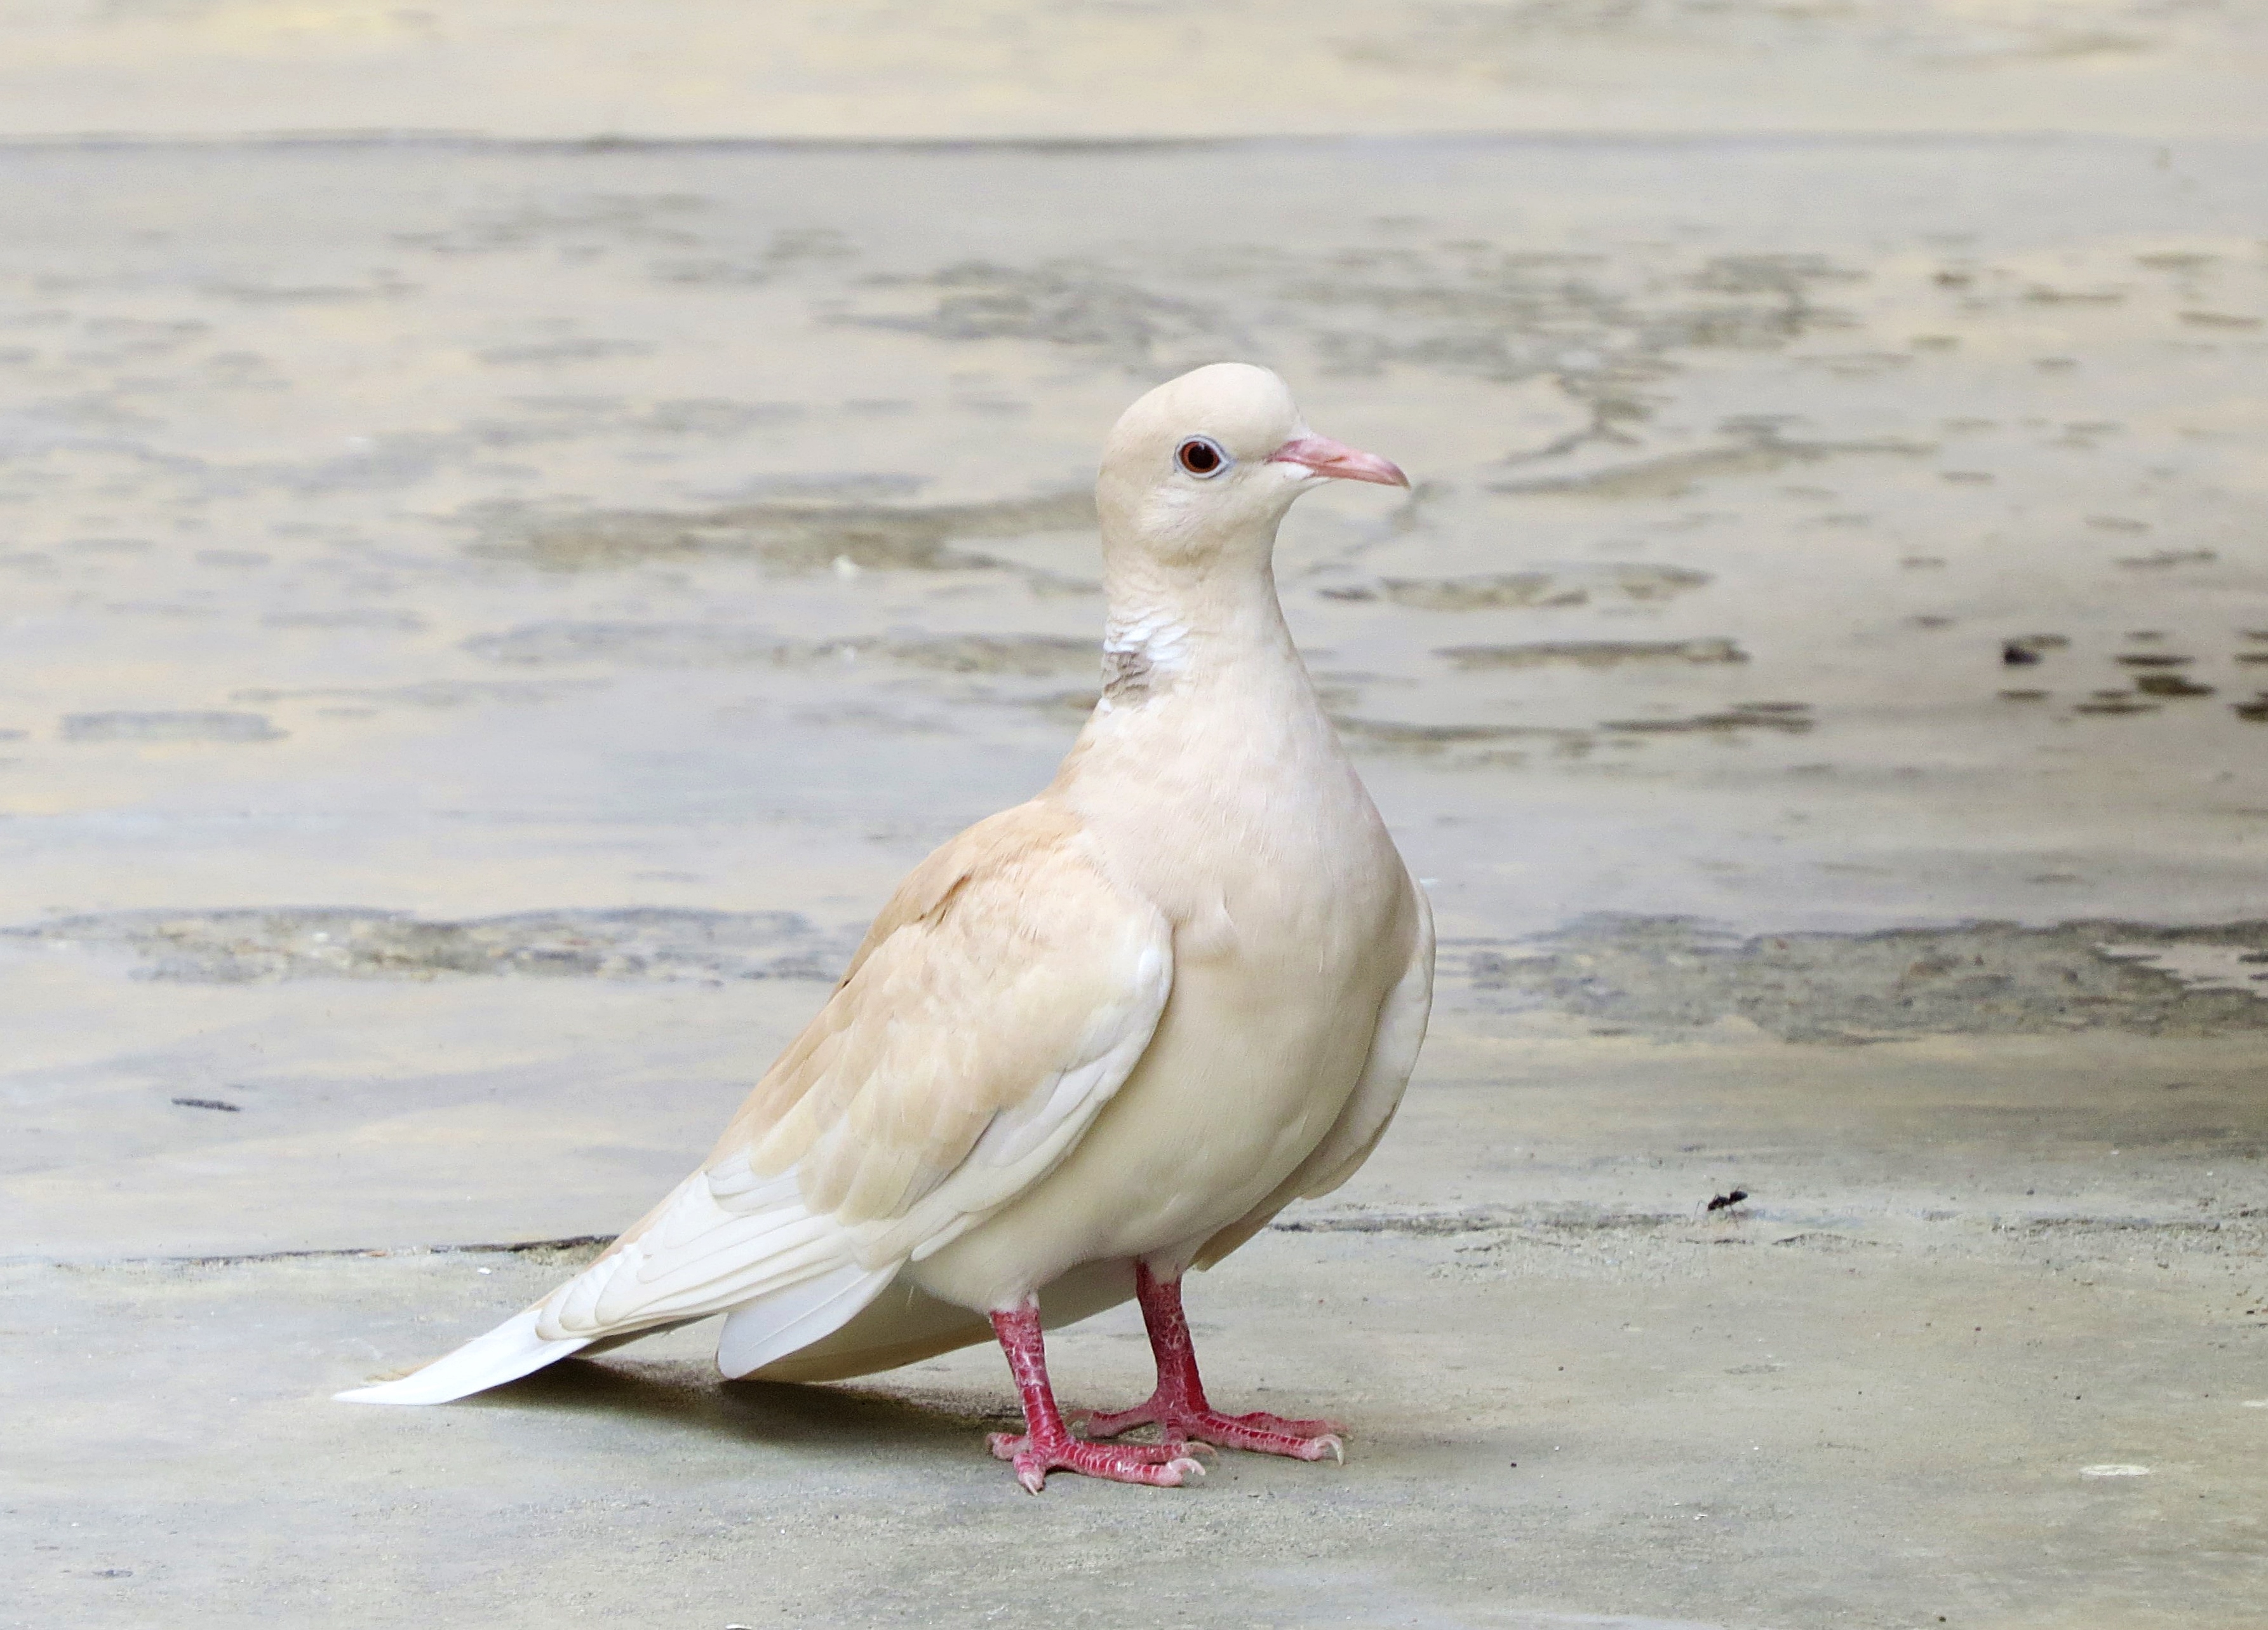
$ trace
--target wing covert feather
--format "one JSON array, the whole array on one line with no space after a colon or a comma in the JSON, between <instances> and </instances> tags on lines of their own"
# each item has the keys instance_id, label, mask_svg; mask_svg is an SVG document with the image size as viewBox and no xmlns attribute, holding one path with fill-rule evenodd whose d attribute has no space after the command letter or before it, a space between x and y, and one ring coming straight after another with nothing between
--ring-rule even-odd
<instances>
[{"instance_id":1,"label":"wing covert feather","mask_svg":"<svg viewBox=\"0 0 2268 1630\"><path fill-rule=\"evenodd\" d=\"M1090 1117L1118 1086L1153 1030L1170 982L1170 930L1154 906L1130 898L1099 870L1076 819L1045 805L1026 805L977 825L917 870L881 917L812 1029L777 1065L719 1142L718 1155L745 1154L759 1176L795 1171L804 1206L854 1229L906 1219L941 1189L956 1184L989 1209L1039 1173L1021 1173L1005 1195L994 1179L1024 1165L1048 1140L1045 1129ZM1034 1135L983 1140L1004 1115Z\"/></svg>"},{"instance_id":2,"label":"wing covert feather","mask_svg":"<svg viewBox=\"0 0 2268 1630\"><path fill-rule=\"evenodd\" d=\"M597 1263L541 1304L546 1333L581 1336L722 1310L852 1266L872 1272L940 1247L1053 1168L1128 1076L1152 1036L1171 984L1171 931L1156 907L1127 895L1101 871L1075 815L1035 802L982 822L922 863L883 910L824 1008L757 1084L704 1165Z\"/></svg>"}]
</instances>

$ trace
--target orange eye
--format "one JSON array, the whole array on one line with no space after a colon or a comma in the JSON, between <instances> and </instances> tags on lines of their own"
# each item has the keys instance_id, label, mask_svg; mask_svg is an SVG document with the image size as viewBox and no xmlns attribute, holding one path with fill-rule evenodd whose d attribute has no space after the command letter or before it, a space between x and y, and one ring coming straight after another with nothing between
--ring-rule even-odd
<instances>
[{"instance_id":1,"label":"orange eye","mask_svg":"<svg viewBox=\"0 0 2268 1630\"><path fill-rule=\"evenodd\" d=\"M1200 478L1208 478L1220 472L1229 462L1226 454L1218 444L1208 438L1193 437L1182 443L1177 450L1177 461L1183 470Z\"/></svg>"}]
</instances>

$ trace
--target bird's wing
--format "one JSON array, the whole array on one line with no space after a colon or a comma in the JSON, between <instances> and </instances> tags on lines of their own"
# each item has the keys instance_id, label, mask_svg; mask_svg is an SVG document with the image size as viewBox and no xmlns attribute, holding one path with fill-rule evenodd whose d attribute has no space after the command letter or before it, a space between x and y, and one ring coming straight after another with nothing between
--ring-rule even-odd
<instances>
[{"instance_id":1,"label":"bird's wing","mask_svg":"<svg viewBox=\"0 0 2268 1630\"><path fill-rule=\"evenodd\" d=\"M1209 1268L1249 1239L1294 1199L1320 1197L1339 1187L1368 1159L1395 1116L1414 1067L1430 1016L1436 940L1429 899L1413 880L1409 888L1415 904L1415 930L1405 970L1382 1002L1366 1066L1336 1121L1304 1162L1258 1207L1206 1242L1193 1265Z\"/></svg>"},{"instance_id":2,"label":"bird's wing","mask_svg":"<svg viewBox=\"0 0 2268 1630\"><path fill-rule=\"evenodd\" d=\"M824 1334L868 1301L902 1262L935 1250L1015 1196L1062 1159L1145 1051L1171 985L1171 931L1154 906L1129 896L1101 872L1075 815L1035 802L981 822L918 867L878 919L828 1003L755 1088L706 1163L593 1266L540 1303L537 1331L549 1339L586 1338L766 1302L765 1324Z\"/></svg>"}]
</instances>

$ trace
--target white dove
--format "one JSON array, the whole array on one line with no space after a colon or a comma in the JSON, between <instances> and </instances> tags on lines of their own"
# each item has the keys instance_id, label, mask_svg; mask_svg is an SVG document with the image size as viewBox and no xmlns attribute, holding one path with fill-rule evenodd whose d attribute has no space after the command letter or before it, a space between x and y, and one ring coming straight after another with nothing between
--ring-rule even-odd
<instances>
[{"instance_id":1,"label":"white dove","mask_svg":"<svg viewBox=\"0 0 2268 1630\"><path fill-rule=\"evenodd\" d=\"M338 1395L354 1402L438 1404L507 1382L565 1356L724 1313L717 1363L725 1376L819 1382L898 1367L997 1334L1020 1394L1027 1432L990 1444L1035 1494L1050 1470L1168 1486L1197 1474L1197 1445L1222 1445L1313 1460L1344 1453L1333 1423L1214 1411L1197 1369L1179 1285L1249 1239L1289 1202L1336 1189L1370 1155L1402 1099L1428 1018L1434 955L1431 914L1317 699L1279 608L1270 560L1278 527L1295 497L1328 477L1408 486L1395 465L1309 432L1279 377L1255 365L1203 366L1146 394L1109 437L1096 487L1108 608L1101 700L1053 781L1038 797L972 826L920 864L881 911L824 1008L760 1081L703 1164L585 1270L505 1324L405 1378ZM1138 1296L1158 1365L1154 1396L1071 1432L1050 1390L1042 1332ZM1160 1443L1104 1442L1142 1422L1158 1426Z\"/></svg>"}]
</instances>

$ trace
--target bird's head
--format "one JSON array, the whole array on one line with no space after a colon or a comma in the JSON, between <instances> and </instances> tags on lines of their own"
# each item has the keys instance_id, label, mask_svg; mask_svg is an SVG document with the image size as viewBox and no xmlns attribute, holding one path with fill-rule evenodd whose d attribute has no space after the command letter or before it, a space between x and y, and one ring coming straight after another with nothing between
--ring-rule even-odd
<instances>
[{"instance_id":1,"label":"bird's head","mask_svg":"<svg viewBox=\"0 0 2268 1630\"><path fill-rule=\"evenodd\" d=\"M1329 478L1409 486L1396 465L1309 431L1281 378L1267 368L1226 362L1204 366L1160 385L1137 401L1119 419L1106 444L1096 491L1107 557L1130 552L1165 568L1265 563L1281 519L1297 495Z\"/></svg>"}]
</instances>

